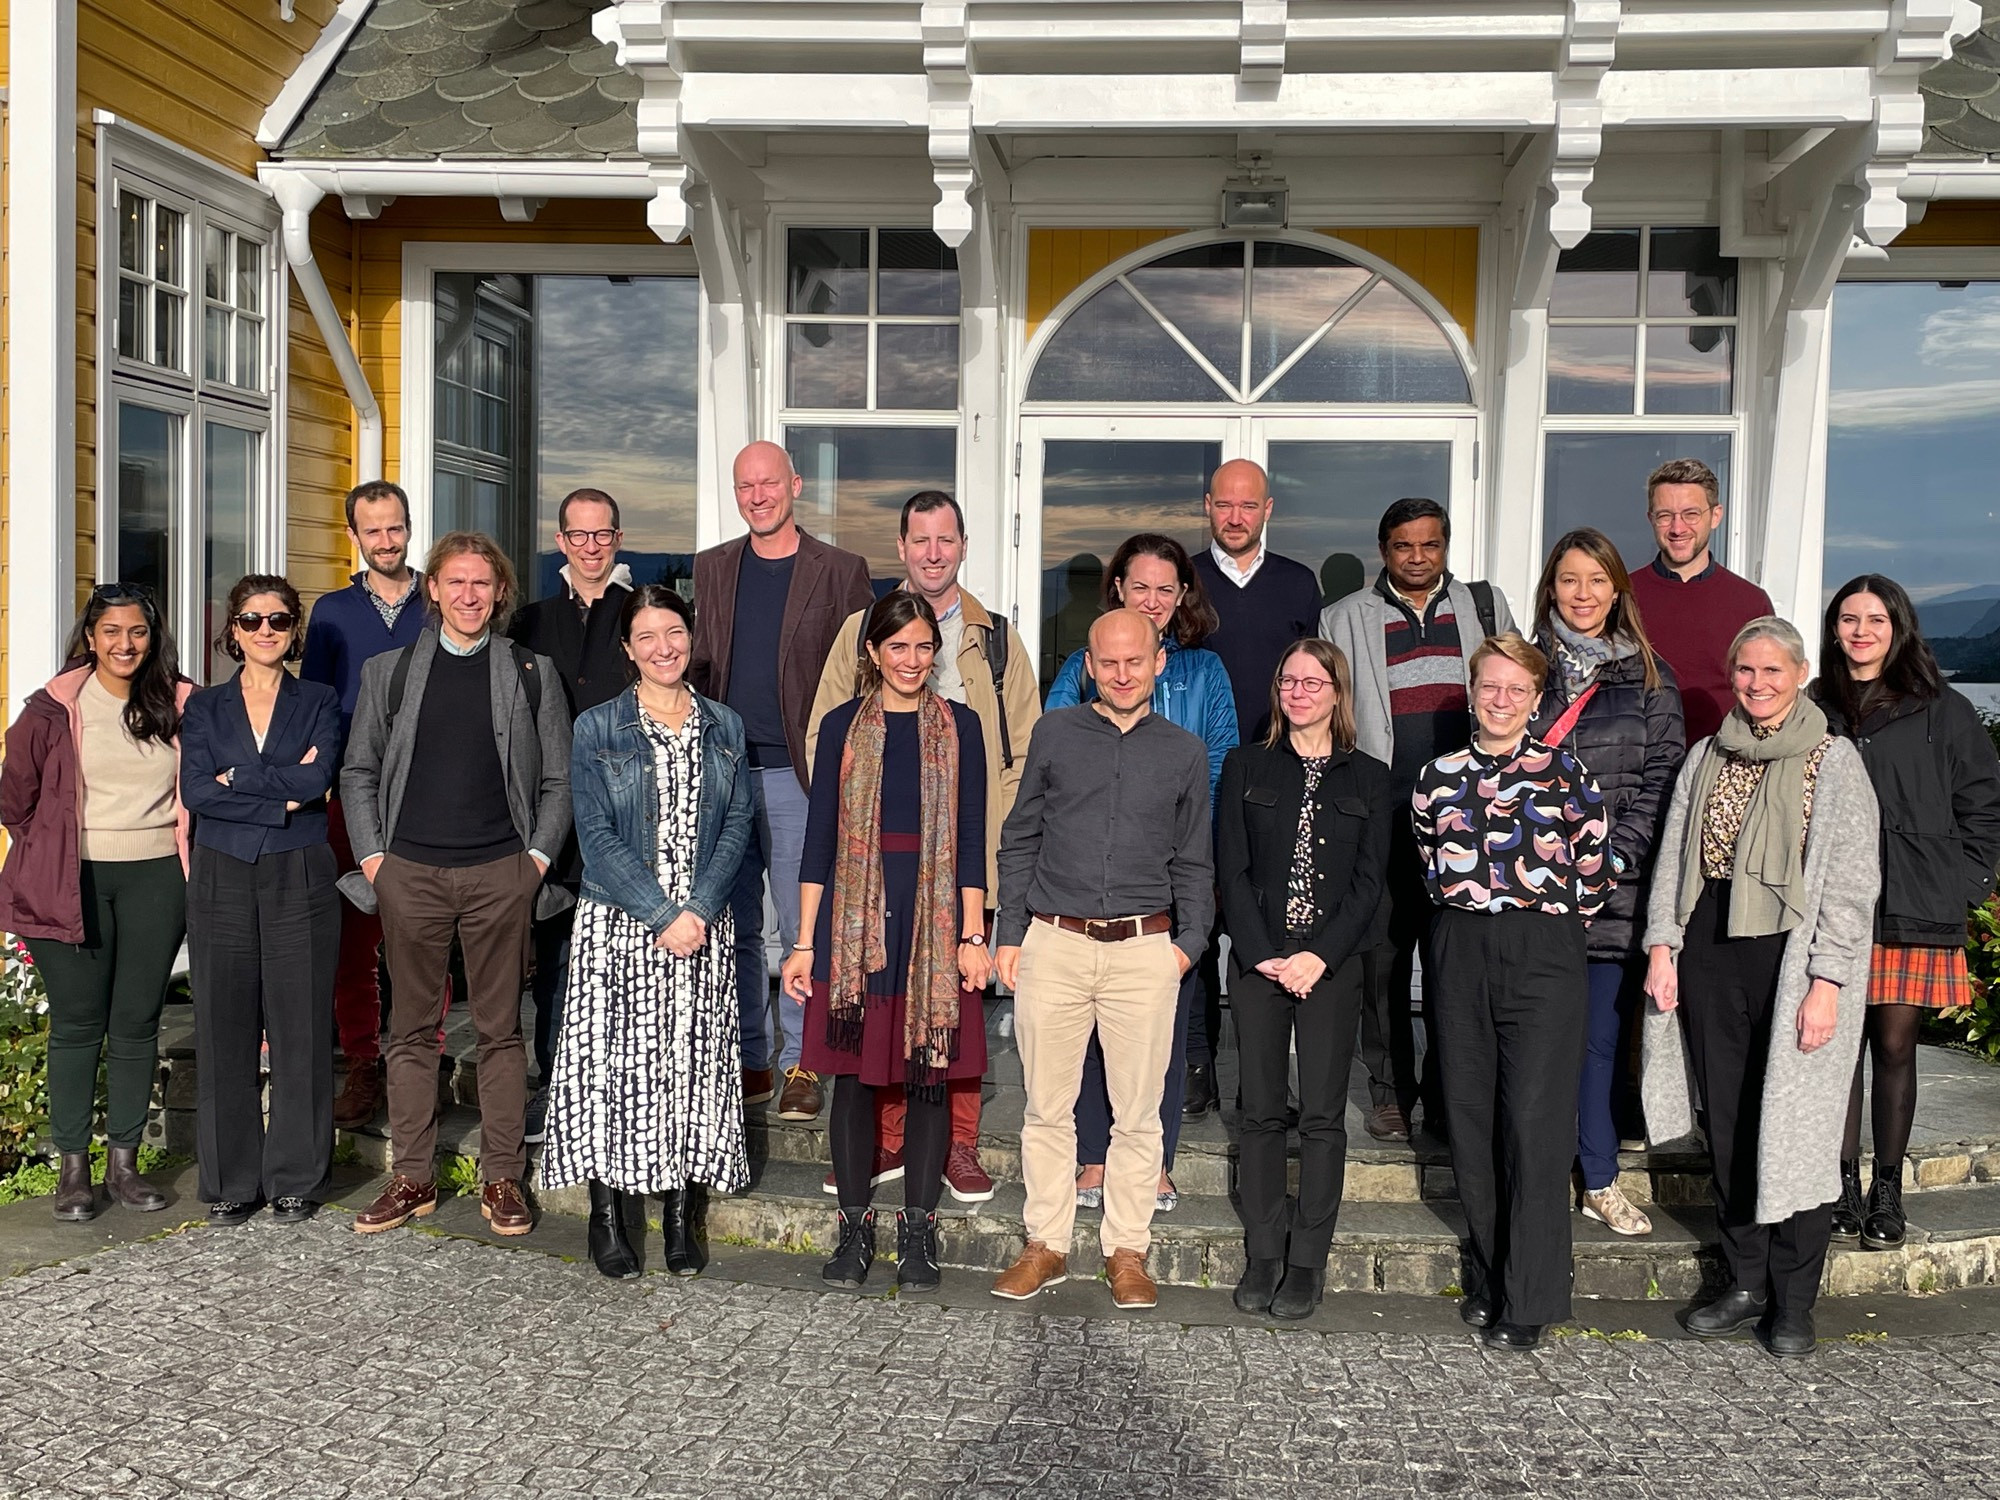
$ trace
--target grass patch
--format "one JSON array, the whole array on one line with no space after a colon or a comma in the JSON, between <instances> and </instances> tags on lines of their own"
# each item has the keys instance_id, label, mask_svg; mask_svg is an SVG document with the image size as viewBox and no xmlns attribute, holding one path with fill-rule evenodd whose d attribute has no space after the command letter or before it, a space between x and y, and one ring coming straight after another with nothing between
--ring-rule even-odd
<instances>
[{"instance_id":1,"label":"grass patch","mask_svg":"<svg viewBox=\"0 0 2000 1500\"><path fill-rule=\"evenodd\" d=\"M458 1195L479 1193L481 1186L478 1162L471 1156L461 1154L439 1161L436 1180L439 1188Z\"/></svg>"},{"instance_id":2,"label":"grass patch","mask_svg":"<svg viewBox=\"0 0 2000 1500\"><path fill-rule=\"evenodd\" d=\"M0 1205L54 1195L59 1181L59 1165L56 1161L34 1160L25 1162L0 1179ZM190 1159L143 1143L137 1153L137 1167L142 1174L176 1169L187 1164ZM106 1146L100 1141L91 1147L92 1181L101 1184L106 1171Z\"/></svg>"},{"instance_id":3,"label":"grass patch","mask_svg":"<svg viewBox=\"0 0 2000 1500\"><path fill-rule=\"evenodd\" d=\"M1855 1331L1844 1335L1844 1341L1851 1344L1863 1345L1885 1343L1890 1339L1890 1334L1883 1331Z\"/></svg>"}]
</instances>

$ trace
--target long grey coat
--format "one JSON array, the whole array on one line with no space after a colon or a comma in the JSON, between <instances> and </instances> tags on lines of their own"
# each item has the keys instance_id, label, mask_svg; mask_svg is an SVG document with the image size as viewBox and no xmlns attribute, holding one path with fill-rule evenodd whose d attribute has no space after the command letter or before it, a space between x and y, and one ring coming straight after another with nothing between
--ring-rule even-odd
<instances>
[{"instance_id":1,"label":"long grey coat","mask_svg":"<svg viewBox=\"0 0 2000 1500\"><path fill-rule=\"evenodd\" d=\"M1774 1223L1839 1197L1839 1156L1847 1102L1861 1042L1879 875L1879 812L1872 784L1858 753L1849 741L1837 738L1827 749L1818 774L1804 861L1805 903L1802 919L1786 938L1764 1075L1757 1161L1757 1222ZM1649 1008L1645 1014L1642 1092L1649 1137L1658 1143L1692 1131L1694 1089L1681 1017ZM1643 945L1681 952L1684 933L1675 912L1694 783L1709 740L1693 747L1676 781L1672 802L1661 828ZM1824 979L1841 986L1834 1036L1811 1054L1799 1050L1795 1021L1813 979ZM1702 1004L1702 996L1682 993L1681 1006Z\"/></svg>"}]
</instances>

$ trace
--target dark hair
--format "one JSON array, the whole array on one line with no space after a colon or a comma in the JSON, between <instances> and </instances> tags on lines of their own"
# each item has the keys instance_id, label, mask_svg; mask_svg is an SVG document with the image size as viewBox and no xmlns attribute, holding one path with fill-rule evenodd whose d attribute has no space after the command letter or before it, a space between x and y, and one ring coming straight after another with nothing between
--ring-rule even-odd
<instances>
[{"instance_id":1,"label":"dark hair","mask_svg":"<svg viewBox=\"0 0 2000 1500\"><path fill-rule=\"evenodd\" d=\"M880 687L881 673L866 649L870 645L878 648L913 622L922 621L930 626L934 644L941 645L941 633L933 607L918 594L905 589L896 589L878 599L869 612L858 648L857 681L857 696L864 697Z\"/></svg>"},{"instance_id":2,"label":"dark hair","mask_svg":"<svg viewBox=\"0 0 2000 1500\"><path fill-rule=\"evenodd\" d=\"M1283 710L1279 683L1286 662L1296 654L1306 654L1324 670L1332 683L1335 699L1330 725L1333 747L1344 751L1354 749L1359 738L1353 706L1352 674L1345 653L1338 646L1323 638L1307 637L1295 641L1281 653L1271 679L1269 728L1264 742L1269 749L1289 740L1291 729Z\"/></svg>"},{"instance_id":3,"label":"dark hair","mask_svg":"<svg viewBox=\"0 0 2000 1500\"><path fill-rule=\"evenodd\" d=\"M411 513L407 493L397 484L384 480L371 480L353 487L345 497L345 518L348 531L356 531L356 505L361 502L377 502L393 498L401 505L404 525L407 531L411 523Z\"/></svg>"},{"instance_id":4,"label":"dark hair","mask_svg":"<svg viewBox=\"0 0 2000 1500\"><path fill-rule=\"evenodd\" d=\"M1649 474L1646 489L1646 499L1649 510L1655 489L1666 484L1698 484L1704 490L1711 509L1720 504L1720 490L1718 477L1709 466L1700 460L1692 458L1677 458L1663 463Z\"/></svg>"},{"instance_id":5,"label":"dark hair","mask_svg":"<svg viewBox=\"0 0 2000 1500\"><path fill-rule=\"evenodd\" d=\"M1172 564L1183 592L1168 628L1180 648L1196 648L1218 628L1219 620L1185 548L1172 537L1156 533L1141 533L1127 538L1118 548L1105 572L1101 587L1101 602L1105 611L1126 607L1120 591L1134 558L1145 555Z\"/></svg>"},{"instance_id":6,"label":"dark hair","mask_svg":"<svg viewBox=\"0 0 2000 1500\"><path fill-rule=\"evenodd\" d=\"M496 541L484 533L469 531L452 531L438 538L431 547L424 564L427 585L434 586L437 573L455 556L471 554L484 558L490 564L495 580L495 596L490 628L503 633L511 615L517 590L516 576L511 562ZM427 608L432 619L442 619L442 609L437 598L427 586Z\"/></svg>"},{"instance_id":7,"label":"dark hair","mask_svg":"<svg viewBox=\"0 0 2000 1500\"><path fill-rule=\"evenodd\" d=\"M247 574L233 586L228 596L224 618L213 645L233 660L241 662L246 658L235 636L234 621L248 600L261 594L277 594L292 617L291 638L284 660L297 661L302 656L305 625L303 608L297 591L285 577L279 575Z\"/></svg>"},{"instance_id":8,"label":"dark hair","mask_svg":"<svg viewBox=\"0 0 2000 1500\"><path fill-rule=\"evenodd\" d=\"M177 695L180 674L176 647L150 590L143 586L115 583L95 587L71 631L65 653L66 660L95 665L96 659L89 634L108 609L129 605L139 607L149 632L149 650L136 675L122 717L126 729L135 741L167 743L176 737L181 723Z\"/></svg>"},{"instance_id":9,"label":"dark hair","mask_svg":"<svg viewBox=\"0 0 2000 1500\"><path fill-rule=\"evenodd\" d=\"M1571 550L1582 552L1605 571L1614 588L1614 601L1604 626L1607 638L1622 634L1638 645L1644 665L1644 681L1648 691L1660 687L1658 657L1644 628L1639 607L1628 572L1614 543L1600 530L1585 527L1572 530L1559 538L1551 549L1537 585L1533 601L1534 632L1538 639L1552 634L1552 617L1555 613L1554 597L1560 561Z\"/></svg>"},{"instance_id":10,"label":"dark hair","mask_svg":"<svg viewBox=\"0 0 2000 1500\"><path fill-rule=\"evenodd\" d=\"M658 583L646 583L633 587L619 615L619 636L621 643L629 645L637 614L646 609L664 609L677 615L691 632L694 624L693 611L689 603L671 586Z\"/></svg>"},{"instance_id":11,"label":"dark hair","mask_svg":"<svg viewBox=\"0 0 2000 1500\"><path fill-rule=\"evenodd\" d=\"M1926 701L1942 696L1945 681L1921 629L1913 603L1904 588L1894 580L1877 574L1862 574L1850 580L1835 593L1824 614L1817 696L1840 712L1851 729L1868 714L1888 701L1899 699ZM1882 600L1891 623L1892 639L1878 678L1865 682L1854 679L1836 629L1842 604L1861 593L1871 594Z\"/></svg>"},{"instance_id":12,"label":"dark hair","mask_svg":"<svg viewBox=\"0 0 2000 1500\"><path fill-rule=\"evenodd\" d=\"M1404 525L1426 519L1436 519L1441 525L1444 541L1449 543L1451 532L1450 517L1444 507L1432 499L1420 497L1398 499L1384 511L1378 524L1378 547L1385 547L1392 533Z\"/></svg>"},{"instance_id":13,"label":"dark hair","mask_svg":"<svg viewBox=\"0 0 2000 1500\"><path fill-rule=\"evenodd\" d=\"M572 491L559 502L557 520L557 531L567 530L567 517L570 506L575 502L597 503L607 506L611 512L613 529L623 529L618 502L606 492L596 488L584 487Z\"/></svg>"},{"instance_id":14,"label":"dark hair","mask_svg":"<svg viewBox=\"0 0 2000 1500\"><path fill-rule=\"evenodd\" d=\"M959 533L962 538L966 535L965 515L958 503L950 494L939 490L927 490L914 493L903 505L899 521L899 538L907 538L911 515L949 508L956 518Z\"/></svg>"}]
</instances>

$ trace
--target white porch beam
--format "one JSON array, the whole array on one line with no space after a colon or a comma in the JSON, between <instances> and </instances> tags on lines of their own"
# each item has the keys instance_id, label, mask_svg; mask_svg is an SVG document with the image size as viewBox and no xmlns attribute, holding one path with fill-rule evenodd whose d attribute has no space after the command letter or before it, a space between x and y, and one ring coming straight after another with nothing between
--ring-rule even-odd
<instances>
[{"instance_id":1,"label":"white porch beam","mask_svg":"<svg viewBox=\"0 0 2000 1500\"><path fill-rule=\"evenodd\" d=\"M991 610L1007 611L1017 603L1007 502L1013 429L1008 420L1005 385L1009 303L1008 275L1014 220L1009 176L990 140L974 136L972 144L977 180L974 225L958 251L961 286L960 361L963 465L958 497L975 544L968 566L979 583L974 592Z\"/></svg>"},{"instance_id":2,"label":"white porch beam","mask_svg":"<svg viewBox=\"0 0 2000 1500\"><path fill-rule=\"evenodd\" d=\"M1548 176L1556 159L1556 140L1550 132L1526 140L1509 169L1499 213L1499 261L1506 322L1499 354L1498 405L1489 429L1495 450L1482 493L1487 499L1480 512L1488 517L1487 543L1481 560L1490 578L1534 578L1540 545L1540 523L1534 500L1539 492L1549 299L1560 251L1549 224L1557 193Z\"/></svg>"},{"instance_id":3,"label":"white porch beam","mask_svg":"<svg viewBox=\"0 0 2000 1500\"><path fill-rule=\"evenodd\" d=\"M976 180L972 143L971 79L965 2L941 3L935 0L922 6L923 59L928 93L928 149L939 199L933 211L933 230L945 243L956 248L974 231L974 212L969 198Z\"/></svg>"}]
</instances>

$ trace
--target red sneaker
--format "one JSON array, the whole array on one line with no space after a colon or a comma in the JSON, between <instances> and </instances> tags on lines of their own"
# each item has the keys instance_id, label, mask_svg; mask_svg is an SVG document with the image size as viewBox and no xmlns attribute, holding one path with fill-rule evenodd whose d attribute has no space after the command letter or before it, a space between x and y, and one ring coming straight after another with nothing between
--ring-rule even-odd
<instances>
[{"instance_id":1,"label":"red sneaker","mask_svg":"<svg viewBox=\"0 0 2000 1500\"><path fill-rule=\"evenodd\" d=\"M875 1153L873 1174L870 1179L871 1187L902 1178L906 1169L901 1152L891 1152L878 1146ZM830 1170L823 1180L822 1189L827 1195L837 1196L838 1191L835 1174Z\"/></svg>"},{"instance_id":2,"label":"red sneaker","mask_svg":"<svg viewBox=\"0 0 2000 1500\"><path fill-rule=\"evenodd\" d=\"M988 1202L995 1194L995 1183L982 1167L975 1148L968 1143L954 1142L950 1146L943 1174L944 1184L954 1199L964 1203Z\"/></svg>"}]
</instances>

